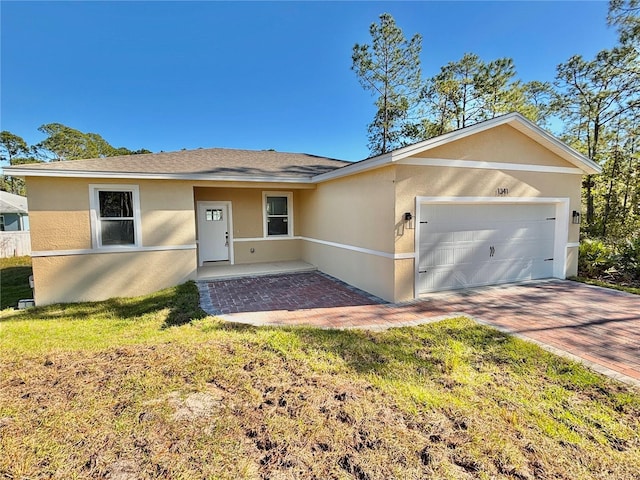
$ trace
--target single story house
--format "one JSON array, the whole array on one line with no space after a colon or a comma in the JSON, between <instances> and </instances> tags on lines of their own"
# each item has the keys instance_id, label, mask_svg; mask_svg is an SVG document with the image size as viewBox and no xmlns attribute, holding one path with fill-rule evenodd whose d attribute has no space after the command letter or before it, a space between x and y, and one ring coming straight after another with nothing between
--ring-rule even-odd
<instances>
[{"instance_id":1,"label":"single story house","mask_svg":"<svg viewBox=\"0 0 640 480\"><path fill-rule=\"evenodd\" d=\"M0 231L14 232L15 231L29 231L28 205L27 198L23 196L18 195L3 191L0 191Z\"/></svg>"},{"instance_id":2,"label":"single story house","mask_svg":"<svg viewBox=\"0 0 640 480\"><path fill-rule=\"evenodd\" d=\"M435 291L552 277L564 278L577 272L582 175L600 173L600 166L515 112L359 162L348 162L302 154L221 149L208 149L16 166L6 169L10 175L25 178L29 195L36 305L144 294L196 278L199 267L210 262L237 264L303 259L321 271L389 301L405 301Z\"/></svg>"}]
</instances>

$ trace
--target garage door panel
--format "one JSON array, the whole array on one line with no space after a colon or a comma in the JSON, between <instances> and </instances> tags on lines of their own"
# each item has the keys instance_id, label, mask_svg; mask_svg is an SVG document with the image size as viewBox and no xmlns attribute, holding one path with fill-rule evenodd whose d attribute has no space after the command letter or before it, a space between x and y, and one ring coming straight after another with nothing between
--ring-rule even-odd
<instances>
[{"instance_id":1,"label":"garage door panel","mask_svg":"<svg viewBox=\"0 0 640 480\"><path fill-rule=\"evenodd\" d=\"M553 273L553 259L555 227L555 204L448 205L422 205L420 217L418 276L417 293L551 277Z\"/></svg>"}]
</instances>

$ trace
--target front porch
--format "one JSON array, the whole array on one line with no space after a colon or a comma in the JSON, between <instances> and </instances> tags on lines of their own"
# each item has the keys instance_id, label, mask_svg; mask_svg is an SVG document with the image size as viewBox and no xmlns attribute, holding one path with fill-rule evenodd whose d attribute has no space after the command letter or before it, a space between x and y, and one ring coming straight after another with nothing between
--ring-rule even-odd
<instances>
[{"instance_id":1,"label":"front porch","mask_svg":"<svg viewBox=\"0 0 640 480\"><path fill-rule=\"evenodd\" d=\"M317 267L301 260L294 260L292 261L282 261L244 264L236 264L232 265L228 262L205 262L203 266L199 267L197 273L197 281L217 280L242 277L251 276L258 276L288 273L295 273L315 271Z\"/></svg>"}]
</instances>

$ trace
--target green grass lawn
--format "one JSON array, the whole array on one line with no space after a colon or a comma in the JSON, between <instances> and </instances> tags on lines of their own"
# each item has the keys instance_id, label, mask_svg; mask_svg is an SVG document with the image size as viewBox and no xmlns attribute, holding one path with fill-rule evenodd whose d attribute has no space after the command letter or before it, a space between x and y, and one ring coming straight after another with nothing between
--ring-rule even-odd
<instances>
[{"instance_id":1,"label":"green grass lawn","mask_svg":"<svg viewBox=\"0 0 640 480\"><path fill-rule=\"evenodd\" d=\"M640 288L629 286L612 283L580 276L570 277L569 279L583 283L617 290L638 295L640 295Z\"/></svg>"},{"instance_id":2,"label":"green grass lawn","mask_svg":"<svg viewBox=\"0 0 640 480\"><path fill-rule=\"evenodd\" d=\"M33 293L29 285L28 277L32 274L31 263L31 258L27 256L21 257L0 258L0 310L10 307L16 307L19 300L33 298Z\"/></svg>"},{"instance_id":3,"label":"green grass lawn","mask_svg":"<svg viewBox=\"0 0 640 480\"><path fill-rule=\"evenodd\" d=\"M394 329L384 332L318 330L311 328L259 328L228 323L206 316L199 308L196 285L190 283L144 297L0 312L0 478L335 479L639 479L640 465L640 394L631 387L617 383L523 341L461 317L418 327Z\"/></svg>"}]
</instances>

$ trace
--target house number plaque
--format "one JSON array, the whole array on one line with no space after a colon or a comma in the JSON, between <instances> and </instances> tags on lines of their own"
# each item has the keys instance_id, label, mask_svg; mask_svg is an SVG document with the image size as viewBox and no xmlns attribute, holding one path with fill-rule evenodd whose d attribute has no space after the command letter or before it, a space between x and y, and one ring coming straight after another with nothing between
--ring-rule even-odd
<instances>
[{"instance_id":1,"label":"house number plaque","mask_svg":"<svg viewBox=\"0 0 640 480\"><path fill-rule=\"evenodd\" d=\"M496 191L496 195L499 196L508 196L509 192L509 189L507 188L501 187L503 188L497 188Z\"/></svg>"}]
</instances>

